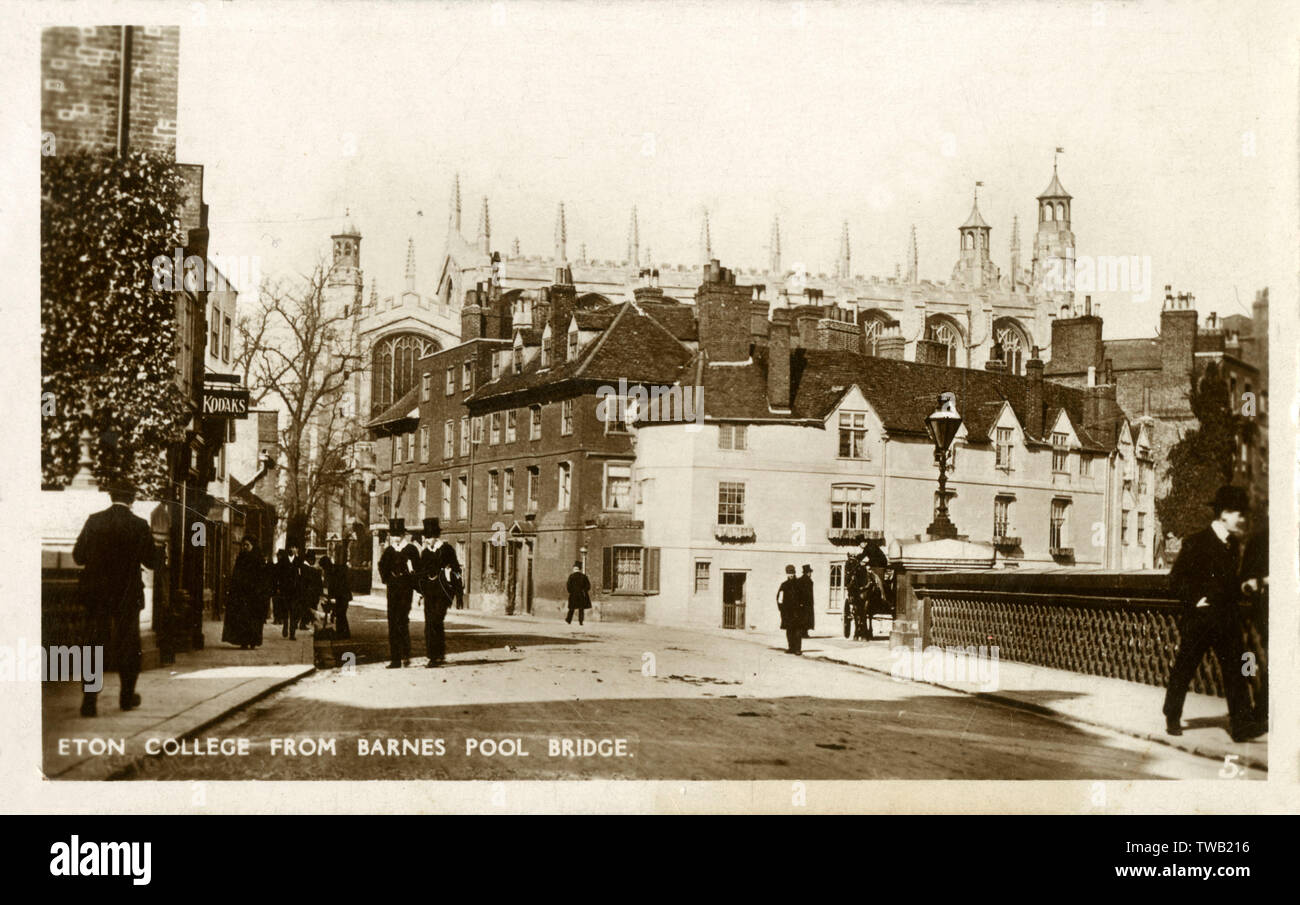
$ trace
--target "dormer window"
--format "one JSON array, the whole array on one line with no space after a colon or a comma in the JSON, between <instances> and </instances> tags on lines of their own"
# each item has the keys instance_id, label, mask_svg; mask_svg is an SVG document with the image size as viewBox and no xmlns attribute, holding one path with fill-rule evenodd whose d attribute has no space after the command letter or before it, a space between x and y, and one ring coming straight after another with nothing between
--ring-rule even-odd
<instances>
[{"instance_id":1,"label":"dormer window","mask_svg":"<svg viewBox=\"0 0 1300 905\"><path fill-rule=\"evenodd\" d=\"M579 340L578 330L574 329L569 332L567 339L567 356L570 361L575 360L578 354Z\"/></svg>"},{"instance_id":2,"label":"dormer window","mask_svg":"<svg viewBox=\"0 0 1300 905\"><path fill-rule=\"evenodd\" d=\"M501 367L501 359L499 354L493 352L491 355L491 379L495 380L500 377Z\"/></svg>"},{"instance_id":3,"label":"dormer window","mask_svg":"<svg viewBox=\"0 0 1300 905\"><path fill-rule=\"evenodd\" d=\"M1068 434L1061 432L1053 432L1051 436L1052 446L1052 467L1054 473L1068 473L1069 450L1068 445Z\"/></svg>"},{"instance_id":4,"label":"dormer window","mask_svg":"<svg viewBox=\"0 0 1300 905\"><path fill-rule=\"evenodd\" d=\"M1008 427L998 427L996 431L995 467L1009 471L1012 470L1013 438L1013 430Z\"/></svg>"},{"instance_id":5,"label":"dormer window","mask_svg":"<svg viewBox=\"0 0 1300 905\"><path fill-rule=\"evenodd\" d=\"M544 369L549 367L549 361L548 338L544 337L539 352L540 358L539 367Z\"/></svg>"},{"instance_id":6,"label":"dormer window","mask_svg":"<svg viewBox=\"0 0 1300 905\"><path fill-rule=\"evenodd\" d=\"M523 363L523 350L521 345L516 345L513 350L513 373L518 374L522 373Z\"/></svg>"}]
</instances>

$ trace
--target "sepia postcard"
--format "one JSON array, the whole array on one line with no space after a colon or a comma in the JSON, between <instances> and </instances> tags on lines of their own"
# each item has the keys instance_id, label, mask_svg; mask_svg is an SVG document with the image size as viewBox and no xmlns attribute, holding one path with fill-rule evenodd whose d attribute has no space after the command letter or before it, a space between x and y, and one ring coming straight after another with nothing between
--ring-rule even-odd
<instances>
[{"instance_id":1,"label":"sepia postcard","mask_svg":"<svg viewBox=\"0 0 1300 905\"><path fill-rule=\"evenodd\" d=\"M1295 464L1300 15L1286 2L373 2L199 3L30 3L6 7L4 245L7 261L3 542L10 555L0 647L10 811L68 813L448 812L1275 813L1298 808Z\"/></svg>"}]
</instances>

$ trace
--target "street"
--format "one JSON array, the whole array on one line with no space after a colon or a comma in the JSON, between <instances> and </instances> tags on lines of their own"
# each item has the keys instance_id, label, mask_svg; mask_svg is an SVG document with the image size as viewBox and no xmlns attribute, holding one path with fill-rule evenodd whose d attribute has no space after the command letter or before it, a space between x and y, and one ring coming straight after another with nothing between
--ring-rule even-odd
<instances>
[{"instance_id":1,"label":"street","mask_svg":"<svg viewBox=\"0 0 1300 905\"><path fill-rule=\"evenodd\" d=\"M1102 730L1087 730L978 698L865 670L796 657L752 639L639 624L567 624L448 614L448 663L441 669L423 669L423 624L412 620L413 668L388 670L384 613L354 605L349 612L353 636L356 667L326 668L224 720L194 739L199 749L220 739L247 739L247 755L211 756L182 751L149 759L130 778L158 780L280 779L285 780L401 779L472 780L616 778L689 780L1090 779L1216 778L1221 764L1170 747ZM267 644L280 643L278 627L266 625Z\"/></svg>"}]
</instances>

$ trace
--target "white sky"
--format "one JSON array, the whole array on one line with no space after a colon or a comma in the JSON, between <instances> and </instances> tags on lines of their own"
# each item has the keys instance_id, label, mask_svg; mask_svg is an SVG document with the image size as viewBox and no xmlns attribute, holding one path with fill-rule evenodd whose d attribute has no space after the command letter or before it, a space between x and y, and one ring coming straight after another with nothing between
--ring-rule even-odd
<instances>
[{"instance_id":1,"label":"white sky","mask_svg":"<svg viewBox=\"0 0 1300 905\"><path fill-rule=\"evenodd\" d=\"M1296 14L1285 4L979 4L482 4L388 3L264 6L207 2L182 17L179 160L204 164L214 252L260 256L264 275L308 268L349 206L363 234L362 267L385 294L401 289L408 236L415 236L420 291L431 292L445 233L451 174L461 172L465 234L475 237L481 195L489 195L494 247L504 251L517 236L525 254L550 254L557 201L565 201L571 260L585 241L590 259L623 259L630 207L639 207L642 251L649 245L657 261L696 263L701 211L709 207L714 251L727 266L765 266L772 215L781 216L783 263L803 262L812 272L833 270L842 220L849 220L855 273L891 275L905 253L910 225L918 228L921 276L948 279L976 179L984 181L979 207L993 227L993 259L1006 269L1013 213L1021 217L1022 261L1028 265L1036 221L1034 198L1050 181L1053 148L1061 145L1060 179L1074 197L1073 224L1080 255L1150 255L1153 272L1151 301L1104 304L1107 337L1150 335L1155 330L1164 282L1197 295L1201 312L1247 313L1256 288L1290 286L1296 272Z\"/></svg>"}]
</instances>

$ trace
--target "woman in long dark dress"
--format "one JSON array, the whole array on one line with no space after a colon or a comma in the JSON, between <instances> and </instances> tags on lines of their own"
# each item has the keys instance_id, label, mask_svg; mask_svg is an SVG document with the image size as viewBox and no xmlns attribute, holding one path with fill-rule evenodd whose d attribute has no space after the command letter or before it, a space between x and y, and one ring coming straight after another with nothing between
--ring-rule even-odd
<instances>
[{"instance_id":1,"label":"woman in long dark dress","mask_svg":"<svg viewBox=\"0 0 1300 905\"><path fill-rule=\"evenodd\" d=\"M260 642L261 624L253 624L260 614L260 598L262 582L263 564L252 537L245 537L231 573L226 612L222 635L223 642L236 645L243 649L250 649Z\"/></svg>"},{"instance_id":2,"label":"woman in long dark dress","mask_svg":"<svg viewBox=\"0 0 1300 905\"><path fill-rule=\"evenodd\" d=\"M335 638L346 639L350 638L350 629L347 617L348 606L352 598L350 587L348 566L344 563L335 563L328 557L322 557L321 565L327 592L333 602L332 613L335 629Z\"/></svg>"}]
</instances>

